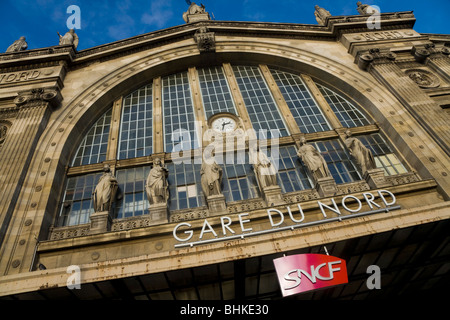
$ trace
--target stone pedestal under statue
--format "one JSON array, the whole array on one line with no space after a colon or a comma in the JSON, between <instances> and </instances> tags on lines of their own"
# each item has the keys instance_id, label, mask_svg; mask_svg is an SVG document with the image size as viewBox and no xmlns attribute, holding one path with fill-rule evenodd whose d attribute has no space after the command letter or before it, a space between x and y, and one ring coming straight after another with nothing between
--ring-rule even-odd
<instances>
[{"instance_id":1,"label":"stone pedestal under statue","mask_svg":"<svg viewBox=\"0 0 450 320\"><path fill-rule=\"evenodd\" d=\"M110 230L111 222L112 224L112 219L109 213L109 211L100 211L98 212L94 212L90 217L90 227L89 234L97 234L104 233Z\"/></svg>"},{"instance_id":2,"label":"stone pedestal under statue","mask_svg":"<svg viewBox=\"0 0 450 320\"><path fill-rule=\"evenodd\" d=\"M282 196L281 189L278 185L273 185L271 186L267 186L262 189L262 193L267 205L269 206L285 204L285 202Z\"/></svg>"},{"instance_id":3,"label":"stone pedestal under statue","mask_svg":"<svg viewBox=\"0 0 450 320\"><path fill-rule=\"evenodd\" d=\"M319 178L316 183L315 188L321 197L328 197L333 196L337 193L337 188L335 180L331 177L325 177L323 178Z\"/></svg>"},{"instance_id":4,"label":"stone pedestal under statue","mask_svg":"<svg viewBox=\"0 0 450 320\"><path fill-rule=\"evenodd\" d=\"M222 193L217 195L211 195L207 197L207 202L210 214L210 216L216 216L226 214L227 212L225 197Z\"/></svg>"},{"instance_id":5,"label":"stone pedestal under statue","mask_svg":"<svg viewBox=\"0 0 450 320\"><path fill-rule=\"evenodd\" d=\"M196 22L199 21L206 21L211 19L208 13L199 13L195 14L191 14L187 15L187 22L190 23Z\"/></svg>"},{"instance_id":6,"label":"stone pedestal under statue","mask_svg":"<svg viewBox=\"0 0 450 320\"><path fill-rule=\"evenodd\" d=\"M386 187L391 185L387 180L383 169L370 169L372 170L368 170L364 173L363 177L368 184L371 188L381 188Z\"/></svg>"},{"instance_id":7,"label":"stone pedestal under statue","mask_svg":"<svg viewBox=\"0 0 450 320\"><path fill-rule=\"evenodd\" d=\"M150 218L152 222L168 223L168 207L166 203L159 203L155 204L151 204L149 210Z\"/></svg>"}]
</instances>

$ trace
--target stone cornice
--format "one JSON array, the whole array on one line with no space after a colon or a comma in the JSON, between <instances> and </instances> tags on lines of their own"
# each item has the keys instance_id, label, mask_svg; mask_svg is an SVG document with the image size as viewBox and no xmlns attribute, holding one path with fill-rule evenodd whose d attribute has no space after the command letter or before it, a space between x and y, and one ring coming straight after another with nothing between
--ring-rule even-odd
<instances>
[{"instance_id":1,"label":"stone cornice","mask_svg":"<svg viewBox=\"0 0 450 320\"><path fill-rule=\"evenodd\" d=\"M60 61L64 61L70 63L74 59L76 55L75 50L72 46L67 45L65 46L58 46L36 49L22 51L18 52L10 53L0 53L0 69L2 69L14 67L34 65L43 63L47 64L51 62Z\"/></svg>"},{"instance_id":2,"label":"stone cornice","mask_svg":"<svg viewBox=\"0 0 450 320\"><path fill-rule=\"evenodd\" d=\"M378 31L368 29L367 22L371 15L356 15L352 16L332 16L327 19L327 27L336 37L340 37L344 33L360 32L362 27L366 31ZM403 29L408 28L412 29L416 20L412 11L404 11L406 12L384 13L380 13L380 26L381 30Z\"/></svg>"},{"instance_id":3,"label":"stone cornice","mask_svg":"<svg viewBox=\"0 0 450 320\"><path fill-rule=\"evenodd\" d=\"M217 37L226 36L284 38L333 41L338 40L342 34L369 30L366 24L369 15L353 15L351 16L332 16L326 19L326 26L307 24L282 23L242 22L209 20L185 24L136 36L118 41L78 51L71 46L56 46L47 48L28 50L15 53L6 53L0 54L0 68L7 68L50 61L65 60L69 68L79 68L96 61L104 61L136 52L146 50L163 45L177 42L188 39L193 39L196 32L201 28L205 27ZM406 28L412 28L416 19L411 11L391 13L380 13L380 26L385 29Z\"/></svg>"}]
</instances>

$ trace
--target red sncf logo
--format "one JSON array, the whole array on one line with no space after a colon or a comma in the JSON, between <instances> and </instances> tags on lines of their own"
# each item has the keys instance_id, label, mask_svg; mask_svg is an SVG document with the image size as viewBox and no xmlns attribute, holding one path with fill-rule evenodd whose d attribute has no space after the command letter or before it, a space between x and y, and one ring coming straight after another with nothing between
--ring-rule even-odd
<instances>
[{"instance_id":1,"label":"red sncf logo","mask_svg":"<svg viewBox=\"0 0 450 320\"><path fill-rule=\"evenodd\" d=\"M348 282L347 272L345 260L340 258L327 255L317 254L300 254L274 259L274 263L283 297L303 292L336 285L343 284Z\"/></svg>"}]
</instances>

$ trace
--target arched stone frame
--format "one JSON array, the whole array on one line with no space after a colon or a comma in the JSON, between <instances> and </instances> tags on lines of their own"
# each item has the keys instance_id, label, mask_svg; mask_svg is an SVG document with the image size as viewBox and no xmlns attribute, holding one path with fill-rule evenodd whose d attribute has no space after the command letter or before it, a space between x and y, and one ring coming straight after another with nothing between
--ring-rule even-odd
<instances>
[{"instance_id":1,"label":"arched stone frame","mask_svg":"<svg viewBox=\"0 0 450 320\"><path fill-rule=\"evenodd\" d=\"M336 88L356 98L367 110L379 124L384 133L393 140L393 145L405 145L402 154L418 163L427 159L418 159L414 151L418 146L406 132L413 132L423 139L422 152L435 158L439 166L445 168L448 162L440 152L432 148L432 141L425 131L418 126L415 121L404 112L400 103L383 87L365 73L357 69L356 65L349 67L323 56L295 48L253 40L248 42L230 41L218 42L215 58L202 59L193 41L187 41L177 48L149 51L148 55L127 64L122 65L99 79L71 98L66 88L62 90L63 104L55 113L41 137L30 167L29 173L20 195L16 212L9 229L15 231L8 238L13 244L4 246L9 252L1 252L8 258L8 272L12 273L23 272L32 265L31 261L36 244L35 235L38 235L38 240L44 240L56 214L65 179L66 167L83 136L84 130L108 108L115 99L139 87L151 78L186 69L186 65L200 66L204 64L228 62L251 63L264 63L274 66L282 66L286 71L306 73L316 78L332 78ZM433 177L433 173L425 167L416 168L423 177ZM13 270L9 264L15 259L21 260L20 267ZM25 240L25 245L18 246L19 240ZM69 72L66 81L71 77Z\"/></svg>"}]
</instances>

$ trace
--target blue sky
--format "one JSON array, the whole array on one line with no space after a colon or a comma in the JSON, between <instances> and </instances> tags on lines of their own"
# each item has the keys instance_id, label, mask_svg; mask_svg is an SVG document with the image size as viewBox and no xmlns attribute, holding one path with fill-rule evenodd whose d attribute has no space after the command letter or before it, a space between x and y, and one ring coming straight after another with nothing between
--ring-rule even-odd
<instances>
[{"instance_id":1,"label":"blue sky","mask_svg":"<svg viewBox=\"0 0 450 320\"><path fill-rule=\"evenodd\" d=\"M70 15L66 11L69 5L78 5L81 10L81 29L75 31L81 39L77 50L84 49L145 33L183 24L182 13L187 10L188 6L185 0L12 0L0 0L0 20L3 24L0 36L0 52L4 52L10 44L21 36L26 36L29 49L46 47L58 44L57 30L63 35L67 30L66 21ZM314 17L314 5L318 4L330 11L332 15L356 15L356 0L279 0L275 1L261 0L197 0L198 4L203 3L216 20L280 22L308 24L317 24ZM413 11L417 20L414 30L423 33L450 33L448 14L450 10L450 0L367 0L362 3L379 5L382 12Z\"/></svg>"}]
</instances>

